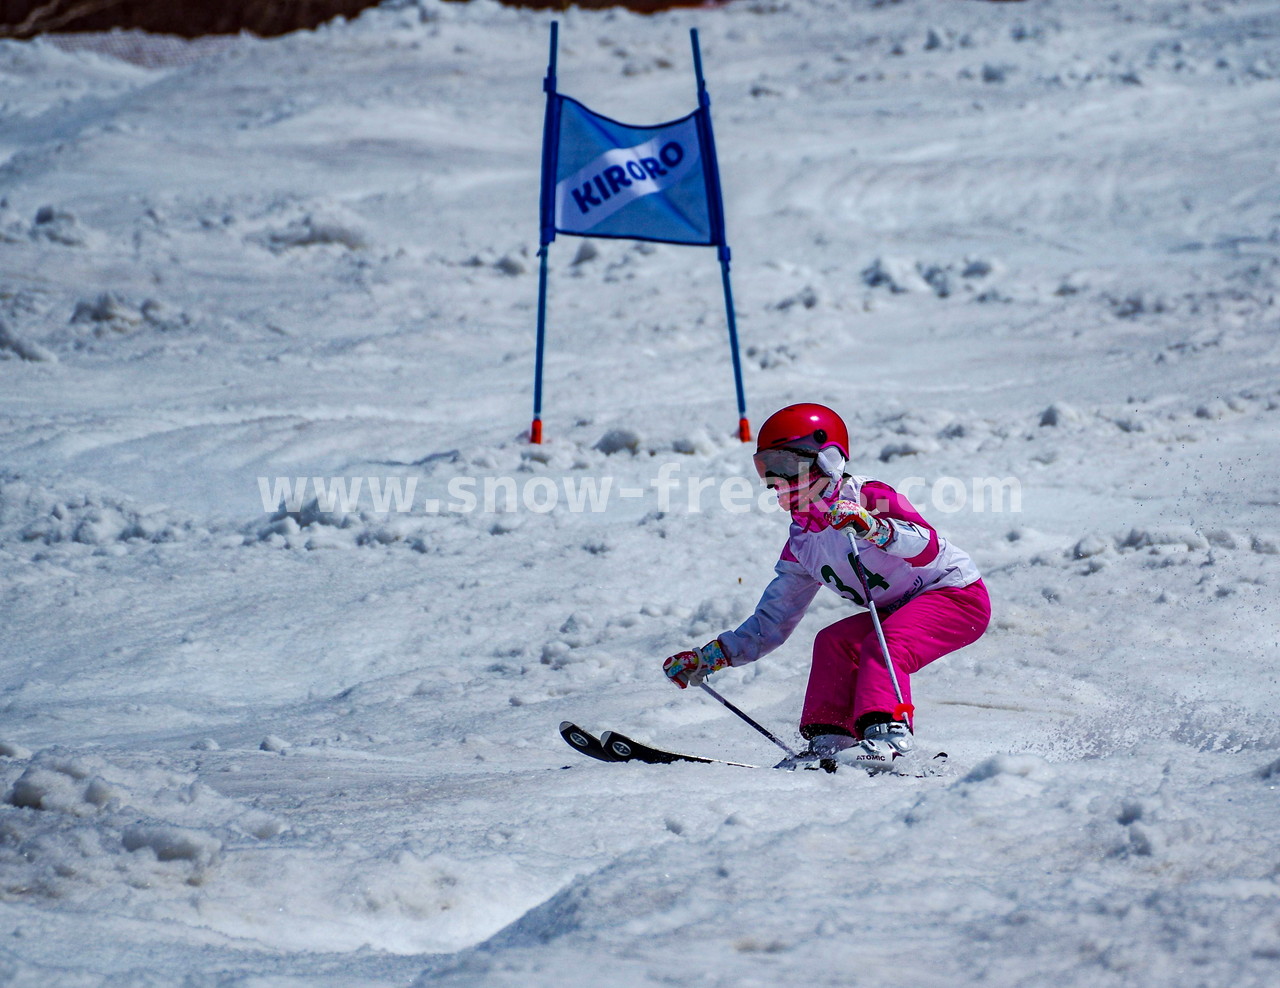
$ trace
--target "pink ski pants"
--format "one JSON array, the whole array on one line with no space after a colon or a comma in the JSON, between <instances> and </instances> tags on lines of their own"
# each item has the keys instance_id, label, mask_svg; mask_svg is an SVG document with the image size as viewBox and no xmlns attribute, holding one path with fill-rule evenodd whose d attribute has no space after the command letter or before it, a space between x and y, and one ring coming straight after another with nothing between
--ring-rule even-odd
<instances>
[{"instance_id":1,"label":"pink ski pants","mask_svg":"<svg viewBox=\"0 0 1280 988\"><path fill-rule=\"evenodd\" d=\"M855 735L855 723L864 713L878 711L893 712L898 703L868 611L836 622L819 632L814 641L812 663L800 725L826 725L844 728ZM981 579L963 588L942 588L922 593L881 621L905 703L911 703L910 675L938 658L976 641L987 629L991 613L988 593Z\"/></svg>"}]
</instances>

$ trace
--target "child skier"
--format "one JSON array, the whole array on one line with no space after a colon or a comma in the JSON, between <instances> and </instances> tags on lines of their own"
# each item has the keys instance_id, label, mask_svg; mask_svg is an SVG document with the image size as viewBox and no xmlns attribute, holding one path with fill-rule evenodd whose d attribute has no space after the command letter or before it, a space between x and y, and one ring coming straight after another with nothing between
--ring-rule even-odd
<instances>
[{"instance_id":1,"label":"child skier","mask_svg":"<svg viewBox=\"0 0 1280 988\"><path fill-rule=\"evenodd\" d=\"M885 483L844 473L850 449L846 425L834 411L818 403L789 405L772 415L761 428L754 460L757 471L791 515L789 536L770 582L751 616L734 631L727 631L703 647L677 653L664 660L664 672L680 688L699 684L713 671L752 662L781 645L793 631L820 587L825 586L863 608L867 591L874 602L896 675L890 675L869 610L860 612L827 627L817 634L799 731L811 746L801 757L831 759L877 771L913 749L910 674L942 656L974 642L986 631L990 617L989 595L971 558L939 535L903 496ZM858 541L856 554L847 537L850 531Z\"/></svg>"}]
</instances>

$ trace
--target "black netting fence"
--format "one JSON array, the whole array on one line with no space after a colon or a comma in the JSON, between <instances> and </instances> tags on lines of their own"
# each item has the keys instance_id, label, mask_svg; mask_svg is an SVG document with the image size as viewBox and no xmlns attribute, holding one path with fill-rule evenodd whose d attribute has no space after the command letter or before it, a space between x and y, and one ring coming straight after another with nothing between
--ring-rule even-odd
<instances>
[{"instance_id":1,"label":"black netting fence","mask_svg":"<svg viewBox=\"0 0 1280 988\"><path fill-rule=\"evenodd\" d=\"M267 37L318 25L337 16L351 16L375 4L366 0L225 0L221 2L174 0L0 0L0 34L13 38L27 38L46 33L107 31L115 28L136 29L191 38L214 34L235 34L244 30Z\"/></svg>"},{"instance_id":2,"label":"black netting fence","mask_svg":"<svg viewBox=\"0 0 1280 988\"><path fill-rule=\"evenodd\" d=\"M247 31L262 36L272 36L315 27L338 16L353 16L377 3L373 0L193 0L0 0L0 37L29 38L48 33L109 31L118 27L191 38ZM708 0L500 0L508 5L544 9L564 9L570 5L587 8L622 7L646 13L677 6L699 6Z\"/></svg>"}]
</instances>

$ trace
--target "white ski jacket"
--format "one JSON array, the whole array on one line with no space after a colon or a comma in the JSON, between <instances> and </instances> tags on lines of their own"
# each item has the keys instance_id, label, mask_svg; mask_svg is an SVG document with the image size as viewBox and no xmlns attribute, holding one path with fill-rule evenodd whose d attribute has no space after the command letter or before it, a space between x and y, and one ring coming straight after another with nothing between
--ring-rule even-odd
<instances>
[{"instance_id":1,"label":"white ski jacket","mask_svg":"<svg viewBox=\"0 0 1280 988\"><path fill-rule=\"evenodd\" d=\"M831 528L826 519L829 502L819 501L803 514L793 514L788 538L772 578L751 616L736 629L718 637L733 666L747 665L782 645L796 627L819 589L824 586L860 607L866 606L861 584L853 566L853 556L846 532ZM980 579L980 574L970 557L938 534L903 496L886 483L866 478L850 478L840 487L839 498L857 501L872 514L889 522L894 534L884 547L860 540L857 554L867 575L871 596L883 618L920 594L944 587L966 587Z\"/></svg>"}]
</instances>

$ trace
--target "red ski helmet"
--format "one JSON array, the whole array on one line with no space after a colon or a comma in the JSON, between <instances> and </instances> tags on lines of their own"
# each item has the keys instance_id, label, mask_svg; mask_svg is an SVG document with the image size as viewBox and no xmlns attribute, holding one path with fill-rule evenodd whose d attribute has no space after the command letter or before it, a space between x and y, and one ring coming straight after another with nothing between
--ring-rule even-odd
<instances>
[{"instance_id":1,"label":"red ski helmet","mask_svg":"<svg viewBox=\"0 0 1280 988\"><path fill-rule=\"evenodd\" d=\"M757 453L772 449L789 448L816 453L830 446L835 446L847 461L849 454L849 440L847 428L840 416L829 407L814 403L799 403L782 408L767 419L759 431L757 441Z\"/></svg>"},{"instance_id":2,"label":"red ski helmet","mask_svg":"<svg viewBox=\"0 0 1280 988\"><path fill-rule=\"evenodd\" d=\"M847 428L838 414L826 406L812 403L801 403L785 407L768 418L760 430L754 462L758 475L772 488L792 491L812 485L811 472L817 468L817 476L839 481L848 457L849 442Z\"/></svg>"}]
</instances>

